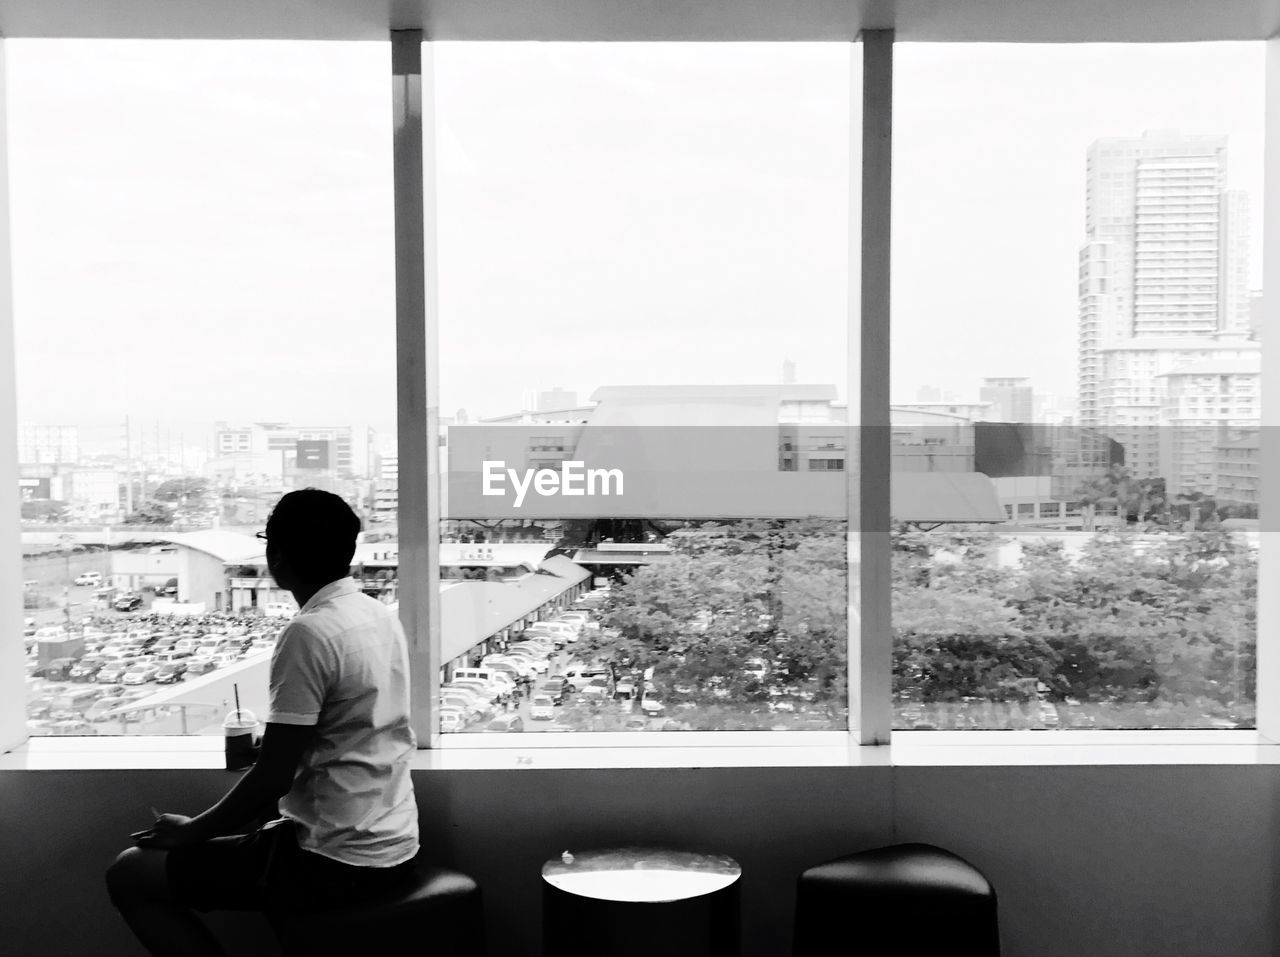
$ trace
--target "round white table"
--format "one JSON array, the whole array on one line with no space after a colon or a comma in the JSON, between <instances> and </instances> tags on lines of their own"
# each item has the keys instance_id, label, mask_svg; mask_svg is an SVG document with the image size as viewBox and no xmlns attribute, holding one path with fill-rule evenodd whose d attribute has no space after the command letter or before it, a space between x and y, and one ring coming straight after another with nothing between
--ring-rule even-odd
<instances>
[{"instance_id":1,"label":"round white table","mask_svg":"<svg viewBox=\"0 0 1280 957\"><path fill-rule=\"evenodd\" d=\"M727 855L663 847L640 845L572 852L569 857L554 857L543 865L543 957L717 957L737 957L739 946L739 864Z\"/></svg>"}]
</instances>

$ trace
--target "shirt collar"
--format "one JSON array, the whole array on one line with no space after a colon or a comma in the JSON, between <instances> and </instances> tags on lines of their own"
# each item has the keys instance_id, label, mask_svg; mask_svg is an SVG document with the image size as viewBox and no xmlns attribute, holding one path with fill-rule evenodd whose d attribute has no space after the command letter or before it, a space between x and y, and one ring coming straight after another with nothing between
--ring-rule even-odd
<instances>
[{"instance_id":1,"label":"shirt collar","mask_svg":"<svg viewBox=\"0 0 1280 957\"><path fill-rule=\"evenodd\" d=\"M343 595L356 593L358 589L353 578L348 576L334 581L324 586L311 597L300 610L299 614L305 613L324 602Z\"/></svg>"}]
</instances>

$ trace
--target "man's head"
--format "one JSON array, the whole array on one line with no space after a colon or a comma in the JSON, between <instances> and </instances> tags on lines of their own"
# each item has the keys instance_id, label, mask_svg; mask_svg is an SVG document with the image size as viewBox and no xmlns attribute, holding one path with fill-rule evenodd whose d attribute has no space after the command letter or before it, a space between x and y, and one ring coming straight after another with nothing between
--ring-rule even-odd
<instances>
[{"instance_id":1,"label":"man's head","mask_svg":"<svg viewBox=\"0 0 1280 957\"><path fill-rule=\"evenodd\" d=\"M279 500L268 518L265 532L268 568L279 586L292 589L297 586L322 586L348 575L361 522L348 504L336 494L313 488L308 488L287 493Z\"/></svg>"}]
</instances>

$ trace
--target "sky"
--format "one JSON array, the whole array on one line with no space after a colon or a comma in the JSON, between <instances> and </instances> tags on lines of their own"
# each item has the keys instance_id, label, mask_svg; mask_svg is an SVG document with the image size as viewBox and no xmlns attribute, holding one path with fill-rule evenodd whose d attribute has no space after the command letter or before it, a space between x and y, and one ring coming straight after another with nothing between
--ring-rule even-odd
<instances>
[{"instance_id":1,"label":"sky","mask_svg":"<svg viewBox=\"0 0 1280 957\"><path fill-rule=\"evenodd\" d=\"M218 420L369 424L391 432L395 418L389 45L381 43L7 41L11 210L20 420L91 428L121 436L123 417L164 434L198 432ZM570 388L584 400L600 384L780 382L783 359L795 361L799 381L849 386L850 170L857 177L858 47L841 44L453 44L435 46L439 405L445 416L464 408L474 417L514 411L528 389ZM1165 128L1229 135L1231 184L1252 194L1256 277L1260 272L1263 44L1239 43L1159 45L897 45L895 87L893 398L905 402L929 384L975 400L982 376L1027 375L1038 390L1067 395L1074 390L1077 250L1083 239L1084 153L1093 139Z\"/></svg>"}]
</instances>

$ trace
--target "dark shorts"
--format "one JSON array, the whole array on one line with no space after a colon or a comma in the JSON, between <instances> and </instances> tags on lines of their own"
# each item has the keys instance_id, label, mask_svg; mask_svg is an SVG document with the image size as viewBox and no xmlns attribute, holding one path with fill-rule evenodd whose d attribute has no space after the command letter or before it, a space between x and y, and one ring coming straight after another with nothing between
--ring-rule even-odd
<instances>
[{"instance_id":1,"label":"dark shorts","mask_svg":"<svg viewBox=\"0 0 1280 957\"><path fill-rule=\"evenodd\" d=\"M246 835L215 838L202 843L169 850L165 869L171 891L180 902L199 910L257 910L302 913L355 904L390 893L414 875L413 860L388 868L354 866L299 848L294 823L286 820L271 823Z\"/></svg>"}]
</instances>

